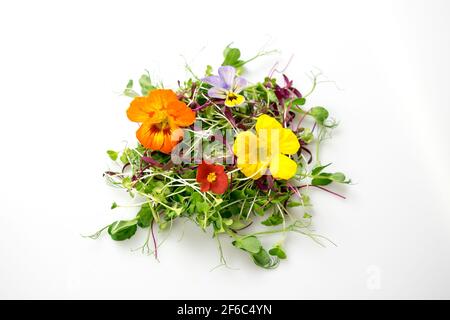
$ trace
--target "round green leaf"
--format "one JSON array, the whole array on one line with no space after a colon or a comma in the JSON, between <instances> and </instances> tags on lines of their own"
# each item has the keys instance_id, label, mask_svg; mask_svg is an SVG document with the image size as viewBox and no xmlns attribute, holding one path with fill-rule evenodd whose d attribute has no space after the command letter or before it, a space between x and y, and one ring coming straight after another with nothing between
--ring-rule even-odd
<instances>
[{"instance_id":1,"label":"round green leaf","mask_svg":"<svg viewBox=\"0 0 450 320\"><path fill-rule=\"evenodd\" d=\"M122 241L130 238L136 233L137 227L137 220L133 220L127 221L121 220L123 221L117 221L111 224L108 228L108 232L113 240L120 241Z\"/></svg>"},{"instance_id":2,"label":"round green leaf","mask_svg":"<svg viewBox=\"0 0 450 320\"><path fill-rule=\"evenodd\" d=\"M233 245L241 249L251 253L258 253L260 250L262 246L260 242L256 237L252 236L244 238L242 238L238 239L233 242Z\"/></svg>"},{"instance_id":3,"label":"round green leaf","mask_svg":"<svg viewBox=\"0 0 450 320\"><path fill-rule=\"evenodd\" d=\"M333 182L332 181L331 179L323 177L319 177L312 179L311 184L315 186L323 186L328 185Z\"/></svg>"},{"instance_id":4,"label":"round green leaf","mask_svg":"<svg viewBox=\"0 0 450 320\"><path fill-rule=\"evenodd\" d=\"M139 227L144 228L145 228L149 227L153 219L153 217L149 204L143 204L141 208L136 217L138 219L137 223Z\"/></svg>"},{"instance_id":5,"label":"round green leaf","mask_svg":"<svg viewBox=\"0 0 450 320\"><path fill-rule=\"evenodd\" d=\"M319 107L315 107L311 108L310 113L311 116L315 118L315 119L319 124L323 124L326 119L328 118L329 114L327 110L325 108L321 107L317 106Z\"/></svg>"},{"instance_id":6,"label":"round green leaf","mask_svg":"<svg viewBox=\"0 0 450 320\"><path fill-rule=\"evenodd\" d=\"M270 255L278 257L280 259L286 259L287 257L286 253L282 250L282 249L279 245L269 250L269 253Z\"/></svg>"},{"instance_id":7,"label":"round green leaf","mask_svg":"<svg viewBox=\"0 0 450 320\"><path fill-rule=\"evenodd\" d=\"M279 259L270 257L270 256L267 252L267 251L262 248L261 248L259 252L251 255L255 264L263 268L269 269L277 267L279 263Z\"/></svg>"},{"instance_id":8,"label":"round green leaf","mask_svg":"<svg viewBox=\"0 0 450 320\"><path fill-rule=\"evenodd\" d=\"M118 157L118 152L112 150L108 150L107 152L108 156L112 159L110 160L116 161Z\"/></svg>"},{"instance_id":9,"label":"round green leaf","mask_svg":"<svg viewBox=\"0 0 450 320\"><path fill-rule=\"evenodd\" d=\"M331 175L331 179L337 182L344 182L346 177L345 176L344 174L340 172L337 172Z\"/></svg>"}]
</instances>

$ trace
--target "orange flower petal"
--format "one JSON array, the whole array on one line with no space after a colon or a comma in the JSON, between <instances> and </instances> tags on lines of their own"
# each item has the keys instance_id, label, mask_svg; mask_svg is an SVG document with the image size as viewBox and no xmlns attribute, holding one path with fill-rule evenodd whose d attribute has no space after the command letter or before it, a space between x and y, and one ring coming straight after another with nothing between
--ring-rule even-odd
<instances>
[{"instance_id":1,"label":"orange flower petal","mask_svg":"<svg viewBox=\"0 0 450 320\"><path fill-rule=\"evenodd\" d=\"M149 148L152 144L153 134L154 136L154 132L152 129L152 124L148 122L144 122L136 132L136 136L139 141L145 148Z\"/></svg>"},{"instance_id":2,"label":"orange flower petal","mask_svg":"<svg viewBox=\"0 0 450 320\"><path fill-rule=\"evenodd\" d=\"M170 153L177 143L177 141L172 141L172 136L169 130L164 133L163 144L160 149L161 152L168 154Z\"/></svg>"},{"instance_id":3,"label":"orange flower petal","mask_svg":"<svg viewBox=\"0 0 450 320\"><path fill-rule=\"evenodd\" d=\"M179 142L183 136L183 131L180 129L172 130L168 128L164 129L160 129L156 126L150 122L146 122L141 125L141 127L137 130L136 135L141 144L146 148L156 151L160 151L169 155L172 150Z\"/></svg>"},{"instance_id":4,"label":"orange flower petal","mask_svg":"<svg viewBox=\"0 0 450 320\"><path fill-rule=\"evenodd\" d=\"M160 130L154 129L154 133L151 138L151 144L150 148L153 150L161 150L164 144L165 136L164 130Z\"/></svg>"},{"instance_id":5,"label":"orange flower petal","mask_svg":"<svg viewBox=\"0 0 450 320\"><path fill-rule=\"evenodd\" d=\"M137 97L131 103L127 113L129 120L137 122L142 122L142 124L136 133L137 138L144 147L149 149L156 150L169 154L183 137L183 131L178 127L183 127L191 125L195 120L195 113L184 103L178 100L177 96L172 90L162 89L157 89L150 92L147 97Z\"/></svg>"},{"instance_id":6,"label":"orange flower petal","mask_svg":"<svg viewBox=\"0 0 450 320\"><path fill-rule=\"evenodd\" d=\"M160 151L169 154L178 143L183 139L184 133L182 129L178 128L174 129L169 130L171 131L166 131L164 141L164 143Z\"/></svg>"},{"instance_id":7,"label":"orange flower petal","mask_svg":"<svg viewBox=\"0 0 450 320\"><path fill-rule=\"evenodd\" d=\"M145 122L153 113L154 115L154 110L150 108L150 107L147 102L147 97L136 97L130 104L130 106L127 111L127 115L129 119L130 120L136 122Z\"/></svg>"},{"instance_id":8,"label":"orange flower petal","mask_svg":"<svg viewBox=\"0 0 450 320\"><path fill-rule=\"evenodd\" d=\"M171 103L175 102L179 102L176 95L172 90L164 89L158 89L151 91L147 97L136 97L130 104L130 106L127 111L127 115L130 120L136 122L145 122L151 119L153 123L158 123L162 121L166 118L166 113L165 111Z\"/></svg>"},{"instance_id":9,"label":"orange flower petal","mask_svg":"<svg viewBox=\"0 0 450 320\"><path fill-rule=\"evenodd\" d=\"M145 147L156 151L161 149L163 145L164 141L164 131L159 129L155 126L149 121L143 123L137 131L136 135L141 144Z\"/></svg>"},{"instance_id":10,"label":"orange flower petal","mask_svg":"<svg viewBox=\"0 0 450 320\"><path fill-rule=\"evenodd\" d=\"M157 89L149 92L148 98L148 102L150 106L154 109L158 110L159 109L167 109L168 107L171 102L178 101L178 99L176 95L172 90L168 89Z\"/></svg>"},{"instance_id":11,"label":"orange flower petal","mask_svg":"<svg viewBox=\"0 0 450 320\"><path fill-rule=\"evenodd\" d=\"M177 100L170 103L169 103L167 111L169 116L173 122L174 123L178 126L183 127L185 127L189 126L194 123L196 114L183 102Z\"/></svg>"}]
</instances>

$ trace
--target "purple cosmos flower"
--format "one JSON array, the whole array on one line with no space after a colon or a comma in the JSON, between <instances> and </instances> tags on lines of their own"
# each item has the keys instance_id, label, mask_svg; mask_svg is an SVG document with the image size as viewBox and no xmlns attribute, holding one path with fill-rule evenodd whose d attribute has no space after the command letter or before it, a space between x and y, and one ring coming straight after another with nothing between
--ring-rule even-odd
<instances>
[{"instance_id":1,"label":"purple cosmos flower","mask_svg":"<svg viewBox=\"0 0 450 320\"><path fill-rule=\"evenodd\" d=\"M214 98L225 99L225 105L229 107L233 107L242 104L245 100L244 96L239 94L247 85L247 80L241 77L236 77L236 69L231 66L221 66L218 70L219 75L209 76L201 80L213 87L208 90L209 97Z\"/></svg>"}]
</instances>

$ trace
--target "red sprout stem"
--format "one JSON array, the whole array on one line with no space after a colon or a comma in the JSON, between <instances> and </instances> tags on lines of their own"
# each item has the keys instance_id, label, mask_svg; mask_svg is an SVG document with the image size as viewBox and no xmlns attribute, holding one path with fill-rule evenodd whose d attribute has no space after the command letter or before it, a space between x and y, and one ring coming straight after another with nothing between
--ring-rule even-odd
<instances>
[{"instance_id":1,"label":"red sprout stem","mask_svg":"<svg viewBox=\"0 0 450 320\"><path fill-rule=\"evenodd\" d=\"M295 193L301 198L301 195L298 189L294 188L291 184L288 183L287 185L289 189L290 189Z\"/></svg>"},{"instance_id":2,"label":"red sprout stem","mask_svg":"<svg viewBox=\"0 0 450 320\"><path fill-rule=\"evenodd\" d=\"M285 110L283 119L284 127L286 127L287 120L287 116L289 116L289 113L292 105L292 101Z\"/></svg>"},{"instance_id":3,"label":"red sprout stem","mask_svg":"<svg viewBox=\"0 0 450 320\"><path fill-rule=\"evenodd\" d=\"M305 118L308 113L310 112L308 110L306 113L305 111L303 115L300 119L297 125L297 127L295 131L296 132L298 132L300 128L301 124Z\"/></svg>"},{"instance_id":4,"label":"red sprout stem","mask_svg":"<svg viewBox=\"0 0 450 320\"><path fill-rule=\"evenodd\" d=\"M307 160L307 164L310 164L311 163L313 158L312 154L310 150L306 148L301 145L301 147L300 151L303 151L304 150L310 157L308 161Z\"/></svg>"},{"instance_id":5,"label":"red sprout stem","mask_svg":"<svg viewBox=\"0 0 450 320\"><path fill-rule=\"evenodd\" d=\"M199 106L193 109L191 110L195 112L196 112L201 110L211 105L213 103L210 101L208 101L202 105Z\"/></svg>"},{"instance_id":6,"label":"red sprout stem","mask_svg":"<svg viewBox=\"0 0 450 320\"><path fill-rule=\"evenodd\" d=\"M313 186L327 192L339 197L343 199L346 199L346 197L339 194L333 191L327 189L320 186Z\"/></svg>"},{"instance_id":7,"label":"red sprout stem","mask_svg":"<svg viewBox=\"0 0 450 320\"><path fill-rule=\"evenodd\" d=\"M335 192L320 186L312 185L301 185L303 186L295 187L299 189L307 187L315 187L332 194L339 197L343 199L346 199L346 197Z\"/></svg>"}]
</instances>

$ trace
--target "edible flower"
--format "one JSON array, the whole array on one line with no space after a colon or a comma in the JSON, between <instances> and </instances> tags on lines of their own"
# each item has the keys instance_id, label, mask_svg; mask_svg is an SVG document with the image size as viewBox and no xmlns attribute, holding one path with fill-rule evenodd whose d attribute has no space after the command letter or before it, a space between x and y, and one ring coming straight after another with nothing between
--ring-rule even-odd
<instances>
[{"instance_id":1,"label":"edible flower","mask_svg":"<svg viewBox=\"0 0 450 320\"><path fill-rule=\"evenodd\" d=\"M245 97L240 94L247 85L247 80L242 77L236 77L236 69L231 66L223 66L218 68L218 75L209 76L201 80L213 87L208 90L208 96L212 98L225 99L224 104L229 107L232 107L240 105L245 101Z\"/></svg>"},{"instance_id":2,"label":"edible flower","mask_svg":"<svg viewBox=\"0 0 450 320\"><path fill-rule=\"evenodd\" d=\"M195 113L183 102L178 100L177 96L172 90L166 89L156 89L149 92L148 96L134 98L127 111L128 119L134 122L142 123L136 134L137 138L142 145L146 148L169 154L183 137L183 131L179 128L189 126L195 122Z\"/></svg>"},{"instance_id":3,"label":"edible flower","mask_svg":"<svg viewBox=\"0 0 450 320\"><path fill-rule=\"evenodd\" d=\"M228 187L228 179L227 175L224 170L224 166L220 165L209 164L208 162L202 161L197 170L196 181L200 183L201 191L204 192L211 191L217 194L224 194Z\"/></svg>"},{"instance_id":4,"label":"edible flower","mask_svg":"<svg viewBox=\"0 0 450 320\"><path fill-rule=\"evenodd\" d=\"M292 155L296 153L301 146L298 139L291 129L285 128L274 118L267 115L262 115L257 118L256 127L256 134L250 131L240 132L236 137L233 147L233 151L237 158L237 165L240 170L245 176L256 180L266 173L268 168L273 178L287 180L291 178L296 174L297 168L297 163L286 155Z\"/></svg>"}]
</instances>

